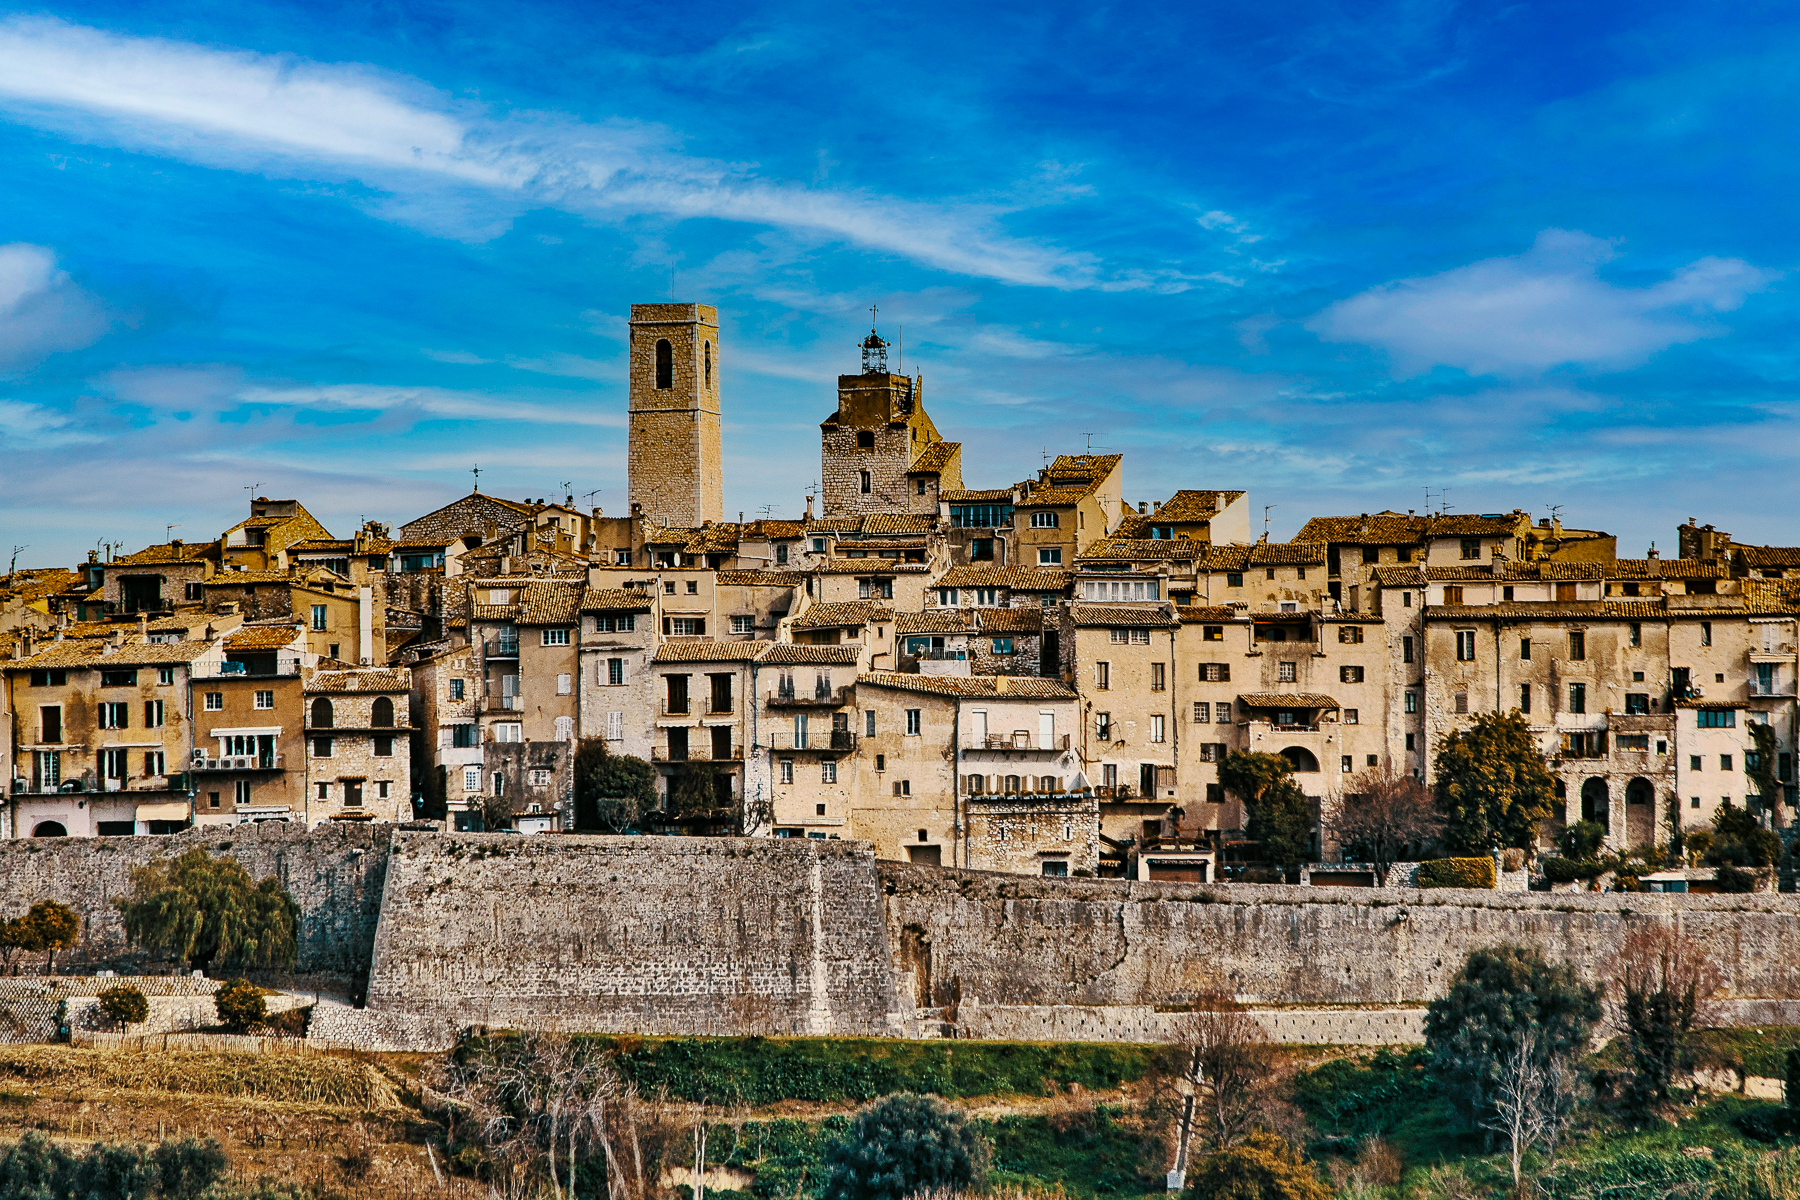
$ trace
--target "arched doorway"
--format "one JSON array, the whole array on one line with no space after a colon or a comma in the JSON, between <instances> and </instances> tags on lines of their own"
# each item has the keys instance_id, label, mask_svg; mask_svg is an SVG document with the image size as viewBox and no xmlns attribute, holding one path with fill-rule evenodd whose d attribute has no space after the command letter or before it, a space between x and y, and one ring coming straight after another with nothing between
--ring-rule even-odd
<instances>
[{"instance_id":1,"label":"arched doorway","mask_svg":"<svg viewBox=\"0 0 1800 1200\"><path fill-rule=\"evenodd\" d=\"M1582 820L1595 822L1606 828L1610 835L1609 804L1609 793L1605 780L1597 777L1587 779L1583 784L1581 795L1581 806Z\"/></svg>"},{"instance_id":2,"label":"arched doorway","mask_svg":"<svg viewBox=\"0 0 1800 1200\"><path fill-rule=\"evenodd\" d=\"M1309 750L1303 747L1294 746L1280 751L1281 756L1287 759L1296 773L1308 772L1315 773L1319 771L1319 764L1315 755Z\"/></svg>"},{"instance_id":3,"label":"arched doorway","mask_svg":"<svg viewBox=\"0 0 1800 1200\"><path fill-rule=\"evenodd\" d=\"M67 833L65 826L61 823L56 821L42 821L33 828L32 837L66 837Z\"/></svg>"},{"instance_id":4,"label":"arched doorway","mask_svg":"<svg viewBox=\"0 0 1800 1200\"><path fill-rule=\"evenodd\" d=\"M1646 779L1637 776L1626 785L1625 795L1627 808L1626 817L1626 832L1629 845L1633 847L1649 845L1655 841L1656 815L1655 787Z\"/></svg>"}]
</instances>

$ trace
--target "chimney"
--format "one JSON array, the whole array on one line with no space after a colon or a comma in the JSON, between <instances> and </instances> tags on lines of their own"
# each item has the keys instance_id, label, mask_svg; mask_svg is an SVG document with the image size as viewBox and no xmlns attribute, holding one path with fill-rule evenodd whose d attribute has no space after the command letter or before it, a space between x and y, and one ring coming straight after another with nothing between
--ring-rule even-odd
<instances>
[{"instance_id":1,"label":"chimney","mask_svg":"<svg viewBox=\"0 0 1800 1200\"><path fill-rule=\"evenodd\" d=\"M1148 506L1146 502L1140 501L1138 504L1138 512L1142 515L1146 515L1148 511Z\"/></svg>"},{"instance_id":2,"label":"chimney","mask_svg":"<svg viewBox=\"0 0 1800 1200\"><path fill-rule=\"evenodd\" d=\"M140 612L138 615L138 635L141 637L147 637L147 614Z\"/></svg>"},{"instance_id":3,"label":"chimney","mask_svg":"<svg viewBox=\"0 0 1800 1200\"><path fill-rule=\"evenodd\" d=\"M996 695L1008 694L1008 677L1004 675L997 675L993 677L994 687Z\"/></svg>"},{"instance_id":4,"label":"chimney","mask_svg":"<svg viewBox=\"0 0 1800 1200\"><path fill-rule=\"evenodd\" d=\"M1159 513L1162 503L1159 499L1156 501L1152 501L1152 511Z\"/></svg>"},{"instance_id":5,"label":"chimney","mask_svg":"<svg viewBox=\"0 0 1800 1200\"><path fill-rule=\"evenodd\" d=\"M804 521L809 525L814 521L814 497L809 495L806 500ZM633 504L634 511L640 506Z\"/></svg>"},{"instance_id":6,"label":"chimney","mask_svg":"<svg viewBox=\"0 0 1800 1200\"><path fill-rule=\"evenodd\" d=\"M174 550L179 551L183 545L183 539L177 538L172 538L170 544Z\"/></svg>"},{"instance_id":7,"label":"chimney","mask_svg":"<svg viewBox=\"0 0 1800 1200\"><path fill-rule=\"evenodd\" d=\"M15 647L15 656L20 659L32 657L33 651L33 641L32 630L27 628L21 630L19 639Z\"/></svg>"},{"instance_id":8,"label":"chimney","mask_svg":"<svg viewBox=\"0 0 1800 1200\"><path fill-rule=\"evenodd\" d=\"M1647 552L1647 558L1651 560L1658 560L1660 556L1653 541L1650 546Z\"/></svg>"}]
</instances>

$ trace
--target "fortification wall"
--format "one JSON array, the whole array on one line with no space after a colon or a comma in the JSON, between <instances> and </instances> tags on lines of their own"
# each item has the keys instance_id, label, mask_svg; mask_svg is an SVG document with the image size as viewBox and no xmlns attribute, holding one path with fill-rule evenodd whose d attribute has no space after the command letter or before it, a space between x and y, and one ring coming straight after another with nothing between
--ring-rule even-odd
<instances>
[{"instance_id":1,"label":"fortification wall","mask_svg":"<svg viewBox=\"0 0 1800 1200\"><path fill-rule=\"evenodd\" d=\"M1536 946L1551 960L1570 962L1588 980L1600 983L1633 921L1667 920L1704 943L1720 966L1729 998L1800 998L1800 900L1790 896L1549 895L1451 890L1400 891L1378 900L1367 890L1243 885L1217 886L1022 877L881 863L889 941L895 947L897 987L916 1006L1175 1006L1215 993L1253 1004L1321 1005L1374 1004L1417 1005L1442 995L1471 950L1502 943Z\"/></svg>"},{"instance_id":2,"label":"fortification wall","mask_svg":"<svg viewBox=\"0 0 1800 1200\"><path fill-rule=\"evenodd\" d=\"M73 952L59 956L58 968L79 971L108 968L138 973L149 967L148 958L128 945L114 900L130 893L132 871L158 858L170 857L196 846L235 858L258 880L273 875L292 893L302 912L294 972L306 985L353 991L365 974L372 950L387 858L388 828L348 823L307 832L280 822L224 828L198 829L171 836L0 840L0 917L21 916L36 900L57 900L75 909L82 921L82 940Z\"/></svg>"},{"instance_id":3,"label":"fortification wall","mask_svg":"<svg viewBox=\"0 0 1800 1200\"><path fill-rule=\"evenodd\" d=\"M379 1012L432 1013L459 1024L663 1033L881 1034L890 1032L894 998L875 861L866 843L783 840L400 833L395 836L369 989L369 1009Z\"/></svg>"}]
</instances>

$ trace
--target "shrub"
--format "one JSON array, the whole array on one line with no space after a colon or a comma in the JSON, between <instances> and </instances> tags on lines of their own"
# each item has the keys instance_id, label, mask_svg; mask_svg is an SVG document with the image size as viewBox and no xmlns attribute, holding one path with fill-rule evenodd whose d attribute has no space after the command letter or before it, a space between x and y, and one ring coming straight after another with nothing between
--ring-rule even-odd
<instances>
[{"instance_id":1,"label":"shrub","mask_svg":"<svg viewBox=\"0 0 1800 1200\"><path fill-rule=\"evenodd\" d=\"M903 1200L927 1189L963 1190L980 1179L986 1160L986 1145L960 1112L931 1097L903 1093L880 1100L859 1113L844 1136L826 1155L825 1200Z\"/></svg>"},{"instance_id":2,"label":"shrub","mask_svg":"<svg viewBox=\"0 0 1800 1200\"><path fill-rule=\"evenodd\" d=\"M1420 864L1417 877L1417 886L1421 888L1463 888L1494 889L1497 883L1493 859L1486 857L1471 858L1449 858L1428 861Z\"/></svg>"},{"instance_id":3,"label":"shrub","mask_svg":"<svg viewBox=\"0 0 1800 1200\"><path fill-rule=\"evenodd\" d=\"M1556 856L1546 856L1543 861L1543 874L1551 883L1565 883L1572 882L1583 877L1583 865L1566 857Z\"/></svg>"},{"instance_id":4,"label":"shrub","mask_svg":"<svg viewBox=\"0 0 1800 1200\"><path fill-rule=\"evenodd\" d=\"M140 1146L94 1144L80 1156L50 1141L44 1134L32 1130L0 1156L0 1195L41 1200L66 1197L84 1200L138 1200L158 1194L164 1200L195 1200L215 1185L226 1168L226 1157L216 1142L187 1139L180 1142L165 1141L152 1151Z\"/></svg>"},{"instance_id":5,"label":"shrub","mask_svg":"<svg viewBox=\"0 0 1800 1200\"><path fill-rule=\"evenodd\" d=\"M1787 1107L1792 1110L1800 1111L1800 1048L1789 1048L1785 1055L1784 1066L1784 1100Z\"/></svg>"},{"instance_id":6,"label":"shrub","mask_svg":"<svg viewBox=\"0 0 1800 1200\"><path fill-rule=\"evenodd\" d=\"M1717 867L1716 880L1719 892L1734 894L1747 894L1755 891L1759 878L1759 872L1728 865Z\"/></svg>"},{"instance_id":7,"label":"shrub","mask_svg":"<svg viewBox=\"0 0 1800 1200\"><path fill-rule=\"evenodd\" d=\"M242 1033L265 1020L267 1015L266 1003L261 990L247 980L239 978L224 983L215 994L215 1006L221 1023L234 1032Z\"/></svg>"},{"instance_id":8,"label":"shrub","mask_svg":"<svg viewBox=\"0 0 1800 1200\"><path fill-rule=\"evenodd\" d=\"M1741 1133L1751 1140L1767 1144L1778 1144L1800 1132L1800 1113L1793 1109L1768 1105L1764 1105L1739 1114L1732 1122Z\"/></svg>"},{"instance_id":9,"label":"shrub","mask_svg":"<svg viewBox=\"0 0 1800 1200\"><path fill-rule=\"evenodd\" d=\"M1606 828L1597 822L1584 819L1571 825L1564 830L1561 840L1562 847L1567 857L1578 860L1593 858L1605 840Z\"/></svg>"},{"instance_id":10,"label":"shrub","mask_svg":"<svg viewBox=\"0 0 1800 1200\"><path fill-rule=\"evenodd\" d=\"M1198 1163L1188 1194L1190 1200L1329 1200L1330 1195L1296 1147L1276 1134L1260 1131L1250 1134L1243 1143L1210 1154Z\"/></svg>"},{"instance_id":11,"label":"shrub","mask_svg":"<svg viewBox=\"0 0 1800 1200\"><path fill-rule=\"evenodd\" d=\"M115 985L99 992L99 1007L105 1018L117 1024L122 1031L126 1025L146 1021L150 1011L148 1000L139 989L131 985Z\"/></svg>"},{"instance_id":12,"label":"shrub","mask_svg":"<svg viewBox=\"0 0 1800 1200\"><path fill-rule=\"evenodd\" d=\"M1341 1057L1297 1073L1292 1084L1293 1097L1320 1132L1336 1137L1380 1136L1387 1133L1432 1101L1432 1085L1428 1076L1429 1056L1423 1048L1414 1048L1402 1054L1384 1048L1363 1062Z\"/></svg>"}]
</instances>

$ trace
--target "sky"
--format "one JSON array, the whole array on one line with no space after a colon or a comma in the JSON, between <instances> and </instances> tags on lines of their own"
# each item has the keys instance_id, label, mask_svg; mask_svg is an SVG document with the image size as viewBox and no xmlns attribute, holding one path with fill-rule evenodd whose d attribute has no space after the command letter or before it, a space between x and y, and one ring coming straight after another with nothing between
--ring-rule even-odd
<instances>
[{"instance_id":1,"label":"sky","mask_svg":"<svg viewBox=\"0 0 1800 1200\"><path fill-rule=\"evenodd\" d=\"M1794 344L1800 10L1777 4L1429 2L1189 4L434 3L163 0L0 9L0 551L28 566L71 563L97 547L212 538L245 515L251 495L298 498L340 537L370 518L402 524L479 485L509 498L562 497L625 512L625 322L632 302L693 301L719 306L727 517L798 516L818 471L818 430L872 320L898 343L942 434L961 443L967 487L1007 486L1060 452L1122 452L1129 500L1191 488L1248 489L1255 532L1286 539L1310 516L1381 510L1525 511L1619 534L1621 555L1675 549L1674 526L1694 516L1747 542L1800 543Z\"/></svg>"}]
</instances>

